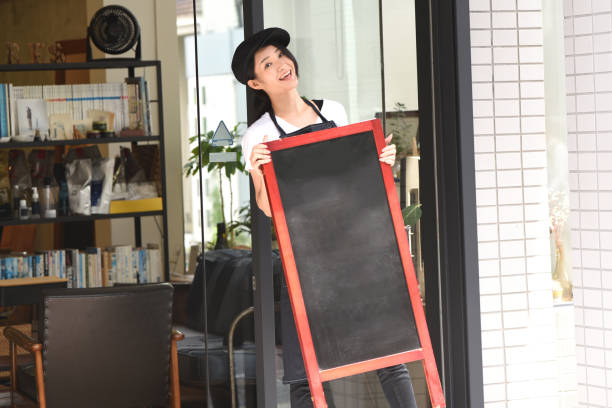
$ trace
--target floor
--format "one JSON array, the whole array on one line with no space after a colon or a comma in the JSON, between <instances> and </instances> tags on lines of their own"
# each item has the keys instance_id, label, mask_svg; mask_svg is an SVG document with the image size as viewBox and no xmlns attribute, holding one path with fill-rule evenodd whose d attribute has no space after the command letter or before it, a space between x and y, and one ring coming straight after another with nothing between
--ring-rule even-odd
<instances>
[{"instance_id":1,"label":"floor","mask_svg":"<svg viewBox=\"0 0 612 408\"><path fill-rule=\"evenodd\" d=\"M19 395L15 394L15 398L13 402L11 400L11 393L9 389L5 386L0 386L0 407L25 408L35 408L38 406L35 404L27 401L20 397Z\"/></svg>"}]
</instances>

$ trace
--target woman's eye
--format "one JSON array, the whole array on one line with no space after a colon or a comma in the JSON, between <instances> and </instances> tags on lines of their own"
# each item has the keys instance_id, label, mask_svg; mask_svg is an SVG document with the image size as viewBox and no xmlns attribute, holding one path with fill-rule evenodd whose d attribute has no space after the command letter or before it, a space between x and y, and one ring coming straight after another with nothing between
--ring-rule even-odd
<instances>
[{"instance_id":1,"label":"woman's eye","mask_svg":"<svg viewBox=\"0 0 612 408\"><path fill-rule=\"evenodd\" d=\"M282 58L284 55L281 51L279 54L279 58Z\"/></svg>"},{"instance_id":2,"label":"woman's eye","mask_svg":"<svg viewBox=\"0 0 612 408\"><path fill-rule=\"evenodd\" d=\"M265 65L265 69L269 68L272 64L270 63L266 63Z\"/></svg>"}]
</instances>

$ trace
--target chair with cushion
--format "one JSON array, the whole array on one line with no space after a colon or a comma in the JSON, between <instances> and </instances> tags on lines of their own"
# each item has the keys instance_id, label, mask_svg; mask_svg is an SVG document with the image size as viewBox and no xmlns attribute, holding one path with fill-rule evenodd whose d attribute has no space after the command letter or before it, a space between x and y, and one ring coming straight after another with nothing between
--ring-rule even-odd
<instances>
[{"instance_id":1,"label":"chair with cushion","mask_svg":"<svg viewBox=\"0 0 612 408\"><path fill-rule=\"evenodd\" d=\"M178 355L180 379L182 386L187 387L202 388L206 380L206 357L204 341L204 313L205 309L208 322L208 366L210 377L210 387L211 398L215 408L229 408L238 398L238 406L256 407L256 354L253 317L249 312L253 306L253 272L251 251L232 249L206 251L205 259L200 255L186 306L186 325L179 328L185 335L185 340L178 345ZM279 298L282 267L278 252L272 252L275 300ZM277 344L280 344L280 321L276 325ZM241 392L232 392L232 382L238 383ZM231 332L233 350L230 358L228 347ZM204 280L206 281L207 308L204 304Z\"/></svg>"},{"instance_id":2,"label":"chair with cushion","mask_svg":"<svg viewBox=\"0 0 612 408\"><path fill-rule=\"evenodd\" d=\"M52 408L85 407L91 408L150 407L180 407L176 342L182 339L182 333L172 331L172 310L173 288L169 283L149 285L84 289L57 289L44 291L41 304L42 314L39 330L40 343L9 326L3 331L10 342L11 362L11 390L25 395L38 402L39 406ZM34 354L35 363L16 368L16 345Z\"/></svg>"}]
</instances>

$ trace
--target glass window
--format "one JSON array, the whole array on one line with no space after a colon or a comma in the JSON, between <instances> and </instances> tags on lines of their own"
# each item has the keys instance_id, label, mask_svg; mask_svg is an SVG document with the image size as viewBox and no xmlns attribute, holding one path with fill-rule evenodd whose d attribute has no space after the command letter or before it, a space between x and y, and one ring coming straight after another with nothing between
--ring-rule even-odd
<instances>
[{"instance_id":1,"label":"glass window","mask_svg":"<svg viewBox=\"0 0 612 408\"><path fill-rule=\"evenodd\" d=\"M254 406L255 390L255 379L250 373L255 371L255 356L252 319L247 312L235 331L234 351L228 361L228 348L224 340L231 336L232 321L249 306L250 269L228 267L225 261L249 255L250 236L242 230L249 230L248 212L239 210L249 206L249 182L246 174L239 169L236 160L213 162L213 154L239 147L246 122L246 100L244 87L236 81L231 70L231 59L235 48L243 40L242 1L221 2L206 0L196 0L196 10L188 6L193 1L177 0L177 9L184 7L185 15L178 14L177 26L184 64L185 99L190 102L185 110L186 121L189 125L188 134L183 136L183 191L184 220L185 228L184 243L189 271L195 272L202 245L206 247L206 265L207 305L203 301L203 280L196 275L190 292L192 320L189 327L197 331L198 338L203 339L205 312L208 326L208 356L203 355L204 345L196 342L189 363L202 368L208 367L210 374L210 395L214 406L232 406L229 377L227 371L228 362L234 366L237 407ZM204 373L188 371L181 372L181 381L192 394L189 398L196 407L206 403ZM222 121L233 135L233 143L229 146L216 146L211 139ZM201 148L202 154L201 185L198 157ZM197 23L194 28L194 11ZM239 234L236 226L242 226Z\"/></svg>"},{"instance_id":2,"label":"glass window","mask_svg":"<svg viewBox=\"0 0 612 408\"><path fill-rule=\"evenodd\" d=\"M221 5L203 0L197 2L198 50L199 76L196 85L195 68L195 41L193 31L181 30L184 54L186 79L193 103L188 108L188 123L196 124L189 132L190 141L184 147L188 154L184 156L185 163L196 162L197 135L198 113L197 98L199 97L200 132L202 141L207 143L222 120L230 130L235 132L234 145L240 145L240 134L244 129L246 118L245 90L234 78L230 68L233 51L243 37L241 2L228 2ZM238 220L238 210L249 203L248 179L244 173L238 172L230 177L226 176L224 168L219 166L213 170L203 172L204 210L204 218L203 222L205 245L212 248L216 245L218 223L224 223L226 230L232 222ZM200 213L199 186L199 178L192 172L183 182L186 193L184 199L185 213ZM202 232L200 224L195 222L201 217L185 217L185 248L186 252L202 241ZM234 231L230 230L228 236L229 244L233 244ZM238 239L242 243L247 242L243 233ZM200 90L199 95L195 92L198 85ZM202 159L207 162L208 156Z\"/></svg>"}]
</instances>

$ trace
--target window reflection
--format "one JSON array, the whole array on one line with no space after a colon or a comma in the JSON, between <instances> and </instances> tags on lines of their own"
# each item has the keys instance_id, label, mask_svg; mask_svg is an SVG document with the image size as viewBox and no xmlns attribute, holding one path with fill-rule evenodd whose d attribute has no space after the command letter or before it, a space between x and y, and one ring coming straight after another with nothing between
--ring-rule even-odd
<instances>
[{"instance_id":1,"label":"window reflection","mask_svg":"<svg viewBox=\"0 0 612 408\"><path fill-rule=\"evenodd\" d=\"M246 122L246 113L245 90L234 78L230 68L231 58L234 49L243 37L242 1L218 2L202 0L196 2L197 39L199 76L198 80L200 91L198 95L196 90L195 63L195 40L193 30L193 14L191 14L191 31L187 30L187 19L179 14L177 25L184 24L184 28L179 27L184 53L187 100L192 101L187 108L188 138L197 135L198 117L198 108L196 100L199 95L199 122L201 135L206 136L208 132L215 130L222 120L231 131L235 126ZM203 225L205 236L205 245L213 249L217 243L217 226L224 218L229 225L230 220L239 220L239 208L248 205L249 194L247 177L243 174L237 173L230 178L215 171L204 171L203 176L204 206L204 219L200 222L199 178L191 176L184 178L185 237L186 253L201 242ZM189 143L184 137L184 164L188 161L193 149L197 147L197 139ZM243 246L250 242L245 234L239 235L234 243L230 232L229 243ZM243 131L244 125L237 129L238 135ZM239 145L241 140L235 139L233 145Z\"/></svg>"}]
</instances>

